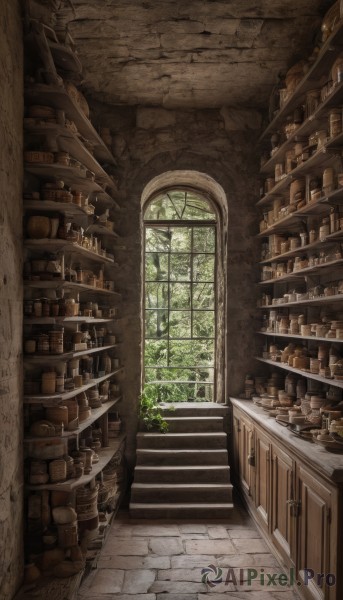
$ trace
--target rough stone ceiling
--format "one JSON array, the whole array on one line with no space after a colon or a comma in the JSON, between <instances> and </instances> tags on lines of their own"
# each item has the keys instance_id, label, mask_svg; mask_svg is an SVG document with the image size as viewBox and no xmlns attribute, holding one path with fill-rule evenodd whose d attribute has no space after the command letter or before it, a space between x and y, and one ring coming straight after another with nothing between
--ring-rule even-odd
<instances>
[{"instance_id":1,"label":"rough stone ceiling","mask_svg":"<svg viewBox=\"0 0 343 600\"><path fill-rule=\"evenodd\" d=\"M73 0L74 10L69 27L83 65L84 87L94 99L111 104L158 105L167 108L212 108L228 105L250 106L265 108L270 93L280 71L285 69L301 56L310 56L323 13L333 4L332 0Z\"/></svg>"}]
</instances>

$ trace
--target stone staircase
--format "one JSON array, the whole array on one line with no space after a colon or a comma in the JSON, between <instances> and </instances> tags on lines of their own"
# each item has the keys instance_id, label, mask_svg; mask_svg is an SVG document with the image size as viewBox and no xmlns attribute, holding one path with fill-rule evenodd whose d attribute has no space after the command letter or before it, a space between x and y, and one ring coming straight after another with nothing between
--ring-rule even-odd
<instances>
[{"instance_id":1,"label":"stone staircase","mask_svg":"<svg viewBox=\"0 0 343 600\"><path fill-rule=\"evenodd\" d=\"M168 433L141 432L137 434L137 462L134 473L134 482L131 488L130 514L132 518L204 518L208 519L228 517L232 507L232 486L230 482L230 468L228 464L227 442L228 420L228 406L204 402L202 403L176 403L172 411L167 404L162 405L164 416L169 426Z\"/></svg>"}]
</instances>

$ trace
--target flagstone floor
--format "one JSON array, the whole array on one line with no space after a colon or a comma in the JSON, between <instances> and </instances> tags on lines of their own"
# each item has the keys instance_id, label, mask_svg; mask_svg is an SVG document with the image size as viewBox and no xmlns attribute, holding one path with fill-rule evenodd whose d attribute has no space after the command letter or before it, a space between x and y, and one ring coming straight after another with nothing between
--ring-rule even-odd
<instances>
[{"instance_id":1,"label":"flagstone floor","mask_svg":"<svg viewBox=\"0 0 343 600\"><path fill-rule=\"evenodd\" d=\"M78 600L223 600L227 598L234 600L295 600L299 597L287 586L290 573L281 569L249 517L243 509L237 507L232 512L232 516L227 520L200 521L166 520L131 520L127 512L120 512L113 524L97 561L97 566L84 581L79 591ZM277 579L284 573L283 579Z\"/></svg>"}]
</instances>

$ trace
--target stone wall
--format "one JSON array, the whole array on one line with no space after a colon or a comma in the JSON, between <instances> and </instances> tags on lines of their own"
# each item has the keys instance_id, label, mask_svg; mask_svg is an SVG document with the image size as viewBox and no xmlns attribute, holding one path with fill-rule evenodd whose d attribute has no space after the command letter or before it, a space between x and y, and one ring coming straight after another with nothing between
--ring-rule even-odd
<instances>
[{"instance_id":1,"label":"stone wall","mask_svg":"<svg viewBox=\"0 0 343 600\"><path fill-rule=\"evenodd\" d=\"M141 197L144 188L154 177L171 170L192 170L209 175L222 186L228 199L227 268L227 353L226 388L228 394L237 394L242 390L245 373L251 371L254 348L254 319L256 312L255 260L256 254L253 237L257 232L255 203L258 196L258 162L256 148L257 132L260 126L260 114L229 109L196 111L170 111L160 108L129 108L93 105L93 121L110 128L114 135L113 148L118 164L121 212L116 215L116 229L121 237L114 252L121 266L116 277L116 286L123 295L121 321L118 330L121 343L121 358L125 368L125 377L122 384L124 399L119 409L125 422L128 435L127 454L130 465L134 463L135 437L137 422L137 406L141 382L141 296L142 242Z\"/></svg>"},{"instance_id":2,"label":"stone wall","mask_svg":"<svg viewBox=\"0 0 343 600\"><path fill-rule=\"evenodd\" d=\"M0 77L2 89L0 96L0 249L0 418L1 425L0 450L0 595L2 600L8 600L12 598L20 584L23 570L23 470L22 447L22 238L22 170L23 67L22 46L22 27L19 0L11 2L0 2Z\"/></svg>"}]
</instances>

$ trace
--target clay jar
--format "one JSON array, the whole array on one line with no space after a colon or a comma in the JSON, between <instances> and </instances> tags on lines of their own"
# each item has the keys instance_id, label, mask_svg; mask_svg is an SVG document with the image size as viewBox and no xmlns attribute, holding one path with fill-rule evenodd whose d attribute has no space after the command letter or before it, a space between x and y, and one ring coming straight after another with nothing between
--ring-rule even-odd
<instances>
[{"instance_id":1,"label":"clay jar","mask_svg":"<svg viewBox=\"0 0 343 600\"><path fill-rule=\"evenodd\" d=\"M41 389L41 393L49 395L50 394L54 394L56 390L56 372L52 371L51 372L47 372L42 374Z\"/></svg>"},{"instance_id":2,"label":"clay jar","mask_svg":"<svg viewBox=\"0 0 343 600\"><path fill-rule=\"evenodd\" d=\"M36 215L34 216L30 216L27 222L26 229L29 238L33 239L37 239L48 238L50 234L51 227L50 218L43 216Z\"/></svg>"}]
</instances>

